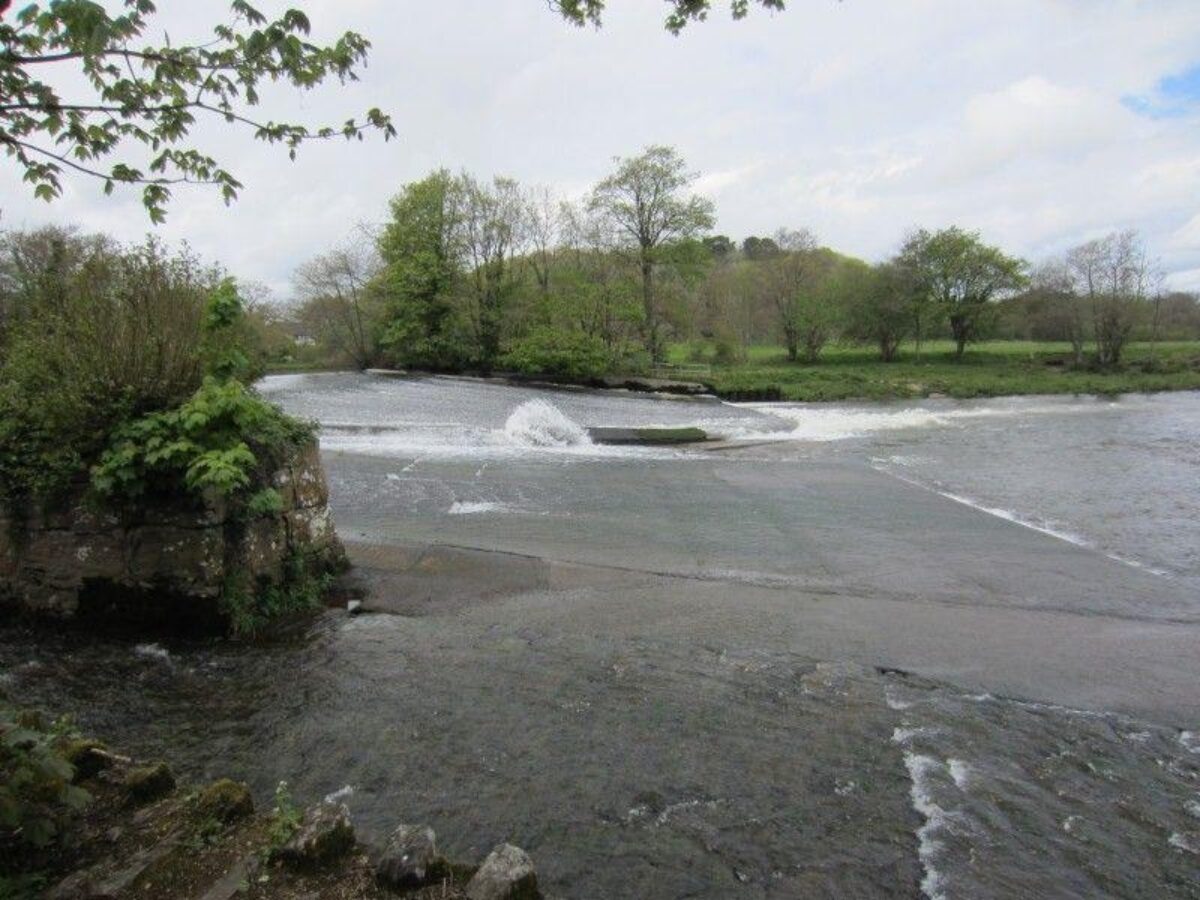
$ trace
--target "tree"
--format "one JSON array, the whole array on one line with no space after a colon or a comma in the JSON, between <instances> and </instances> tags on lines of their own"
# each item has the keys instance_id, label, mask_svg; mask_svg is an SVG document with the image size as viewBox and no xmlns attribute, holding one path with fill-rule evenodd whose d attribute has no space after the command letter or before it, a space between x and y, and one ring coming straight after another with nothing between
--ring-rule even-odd
<instances>
[{"instance_id":1,"label":"tree","mask_svg":"<svg viewBox=\"0 0 1200 900\"><path fill-rule=\"evenodd\" d=\"M563 224L563 203L550 188L542 186L530 190L526 196L526 233L529 245L528 259L543 298L549 295L551 269Z\"/></svg>"},{"instance_id":2,"label":"tree","mask_svg":"<svg viewBox=\"0 0 1200 900\"><path fill-rule=\"evenodd\" d=\"M641 275L646 344L654 362L661 361L665 349L661 326L661 315L654 293L654 269L656 252L663 243L676 239L694 237L714 225L713 204L709 200L684 193L698 176L687 171L685 162L673 148L653 144L637 157L615 159L617 170L595 187L588 201L589 209L610 219L616 230L636 252Z\"/></svg>"},{"instance_id":3,"label":"tree","mask_svg":"<svg viewBox=\"0 0 1200 900\"><path fill-rule=\"evenodd\" d=\"M910 236L901 249L898 262L911 271L919 289L916 295L917 307L926 299L933 303L949 323L956 346L956 358L961 360L966 344L977 340L988 323L992 300L1025 284L1024 261L1007 256L998 248L984 244L977 233L951 227L935 232L921 230Z\"/></svg>"},{"instance_id":4,"label":"tree","mask_svg":"<svg viewBox=\"0 0 1200 900\"><path fill-rule=\"evenodd\" d=\"M846 334L860 341L877 345L883 362L895 361L901 342L913 326L912 301L918 290L911 269L893 262L885 263L872 268L858 261L849 261L842 268L833 286L840 298L839 303L845 310Z\"/></svg>"},{"instance_id":5,"label":"tree","mask_svg":"<svg viewBox=\"0 0 1200 900\"><path fill-rule=\"evenodd\" d=\"M470 288L470 318L477 344L477 360L485 371L490 370L500 355L501 332L508 303L516 286L517 260L527 240L527 207L519 185L512 179L495 177L489 185L465 173L457 178L457 194L460 204L458 246L461 250Z\"/></svg>"},{"instance_id":6,"label":"tree","mask_svg":"<svg viewBox=\"0 0 1200 900\"><path fill-rule=\"evenodd\" d=\"M1098 362L1103 366L1115 366L1119 364L1123 349L1136 324L1143 305L1158 277L1155 267L1151 263L1141 239L1136 231L1126 230L1084 243L1068 252L1067 264L1075 280L1076 289L1086 300L1090 308L1093 334L1097 348Z\"/></svg>"},{"instance_id":7,"label":"tree","mask_svg":"<svg viewBox=\"0 0 1200 900\"><path fill-rule=\"evenodd\" d=\"M1037 267L1032 274L1030 296L1035 301L1040 301L1041 311L1034 319L1035 323L1049 329L1058 337L1064 338L1071 343L1075 366L1082 366L1085 342L1087 338L1087 320L1082 299L1076 289L1070 266L1065 260L1049 260Z\"/></svg>"},{"instance_id":8,"label":"tree","mask_svg":"<svg viewBox=\"0 0 1200 900\"><path fill-rule=\"evenodd\" d=\"M301 265L293 276L296 292L303 303L298 317L326 346L348 359L361 371L373 364L378 354L379 298L377 281L382 272L382 262L372 238L362 230L355 238Z\"/></svg>"},{"instance_id":9,"label":"tree","mask_svg":"<svg viewBox=\"0 0 1200 900\"><path fill-rule=\"evenodd\" d=\"M379 235L378 248L385 265L382 281L388 308L382 342L399 364L438 369L454 368L462 355L455 329L452 297L461 280L459 235L461 211L459 188L453 176L444 169L433 172L423 180L405 185L390 203L391 218Z\"/></svg>"},{"instance_id":10,"label":"tree","mask_svg":"<svg viewBox=\"0 0 1200 900\"><path fill-rule=\"evenodd\" d=\"M820 254L815 236L807 229L791 230L781 229L769 243L778 250L766 258L764 265L765 286L776 310L789 361L797 361L800 345L804 345L807 362L815 362L828 338L836 315L818 292L819 283L831 266L830 256ZM762 247L761 241L755 250Z\"/></svg>"},{"instance_id":11,"label":"tree","mask_svg":"<svg viewBox=\"0 0 1200 900\"><path fill-rule=\"evenodd\" d=\"M666 29L677 35L689 22L706 20L712 0L668 0L670 9L665 23ZM600 26L606 0L551 0L551 4L569 21L581 26L589 23ZM732 0L730 6L733 19L740 19L747 16L752 0ZM753 0L766 9L784 10L785 0Z\"/></svg>"},{"instance_id":12,"label":"tree","mask_svg":"<svg viewBox=\"0 0 1200 900\"><path fill-rule=\"evenodd\" d=\"M743 240L741 247L742 253L745 258L752 261L764 261L779 256L783 251L774 238L766 237L749 236Z\"/></svg>"},{"instance_id":13,"label":"tree","mask_svg":"<svg viewBox=\"0 0 1200 900\"><path fill-rule=\"evenodd\" d=\"M353 81L370 45L362 36L349 31L327 46L307 42L310 22L300 10L290 9L271 21L244 0L231 2L229 21L215 25L213 38L191 43L145 43L142 39L157 12L152 0L124 0L122 13L114 15L94 0L56 0L47 4L30 3L0 25L0 144L21 167L36 196L49 201L61 195L63 175L71 173L97 178L109 194L117 184L141 185L143 202L152 221L162 222L174 183L198 183L216 186L229 204L243 185L215 159L188 145L191 130L202 117L248 127L257 139L286 145L292 158L303 142L334 138L359 139L374 129L388 138L396 134L388 116L376 108L341 125L312 128L253 117L261 81L282 81L306 90L330 78ZM88 86L68 98L58 89L73 72ZM0 0L0 15L5 15L9 2Z\"/></svg>"},{"instance_id":14,"label":"tree","mask_svg":"<svg viewBox=\"0 0 1200 900\"><path fill-rule=\"evenodd\" d=\"M617 253L619 239L610 220L573 205L564 204L562 208L564 248L563 289L554 294L558 310L573 326L577 324L586 334L601 338L610 360L619 360L627 354L640 329L641 314L637 288L626 264Z\"/></svg>"}]
</instances>

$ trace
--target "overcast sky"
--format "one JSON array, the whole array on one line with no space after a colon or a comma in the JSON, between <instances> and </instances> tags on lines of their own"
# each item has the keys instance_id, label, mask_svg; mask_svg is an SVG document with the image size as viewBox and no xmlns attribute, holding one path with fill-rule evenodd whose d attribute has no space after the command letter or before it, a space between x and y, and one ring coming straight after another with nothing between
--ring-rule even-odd
<instances>
[{"instance_id":1,"label":"overcast sky","mask_svg":"<svg viewBox=\"0 0 1200 900\"><path fill-rule=\"evenodd\" d=\"M722 0L709 20L673 37L661 29L665 4L651 0L610 0L604 29L573 29L538 0L291 0L309 13L318 38L353 28L373 41L371 60L358 85L327 85L309 93L269 92L266 109L271 118L336 123L376 105L392 114L399 140L305 147L294 164L280 148L257 143L247 132L220 126L196 131L199 142L247 185L230 209L204 188L180 188L159 233L172 242L185 238L204 255L287 296L294 266L351 235L355 223L383 220L388 196L437 166L508 175L577 196L607 171L614 155L631 155L649 143L673 144L701 176L696 187L717 202L717 231L738 239L787 227L809 226L828 246L875 261L891 253L909 227L957 224L981 231L986 239L1033 261L1115 228L1139 228L1175 287L1200 288L1200 0L789 0L785 14L757 13L732 23ZM7 157L0 166L0 203L5 227L67 222L134 240L151 229L135 192L104 198L97 183L71 180L62 199L50 205L32 199ZM206 35L212 10L225 4L160 0L159 23L175 44ZM289 5L261 2L264 12Z\"/></svg>"}]
</instances>

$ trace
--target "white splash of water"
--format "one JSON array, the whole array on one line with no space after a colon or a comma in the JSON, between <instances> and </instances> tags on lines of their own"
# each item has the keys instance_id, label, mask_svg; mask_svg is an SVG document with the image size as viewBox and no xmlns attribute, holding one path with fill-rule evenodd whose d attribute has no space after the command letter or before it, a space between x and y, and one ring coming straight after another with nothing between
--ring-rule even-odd
<instances>
[{"instance_id":1,"label":"white splash of water","mask_svg":"<svg viewBox=\"0 0 1200 900\"><path fill-rule=\"evenodd\" d=\"M974 420L1049 414L1059 414L1097 408L1086 406L1070 406L1062 404L979 406L960 408L932 409L921 406L894 410L829 408L780 404L743 404L749 408L756 409L794 424L793 429L784 435L770 435L791 440L821 442L844 440L882 432L933 427L951 427ZM754 434L738 434L738 438L764 437L760 431Z\"/></svg>"},{"instance_id":2,"label":"white splash of water","mask_svg":"<svg viewBox=\"0 0 1200 900\"><path fill-rule=\"evenodd\" d=\"M588 446L592 443L586 430L568 417L554 405L542 399L533 399L520 404L509 416L504 427L504 433L510 441L521 446L545 448L556 448Z\"/></svg>"},{"instance_id":3,"label":"white splash of water","mask_svg":"<svg viewBox=\"0 0 1200 900\"><path fill-rule=\"evenodd\" d=\"M948 770L955 784L961 791L965 791L970 780L973 774L971 767L963 760L954 758L947 759Z\"/></svg>"},{"instance_id":4,"label":"white splash of water","mask_svg":"<svg viewBox=\"0 0 1200 900\"><path fill-rule=\"evenodd\" d=\"M502 504L494 501L454 501L448 510L448 514L453 515L467 515L491 512L503 511L504 508Z\"/></svg>"},{"instance_id":5,"label":"white splash of water","mask_svg":"<svg viewBox=\"0 0 1200 900\"><path fill-rule=\"evenodd\" d=\"M923 825L917 829L918 854L925 872L920 886L922 891L929 900L947 900L943 887L943 877L934 864L944 845L936 838L936 834L946 826L946 812L933 800L930 790L931 775L941 769L941 763L929 756L904 752L904 762L911 781L911 798L913 807L925 820Z\"/></svg>"},{"instance_id":6,"label":"white splash of water","mask_svg":"<svg viewBox=\"0 0 1200 900\"><path fill-rule=\"evenodd\" d=\"M151 643L137 644L133 649L134 654L140 657L166 662L170 662L170 654L167 649L157 644Z\"/></svg>"}]
</instances>

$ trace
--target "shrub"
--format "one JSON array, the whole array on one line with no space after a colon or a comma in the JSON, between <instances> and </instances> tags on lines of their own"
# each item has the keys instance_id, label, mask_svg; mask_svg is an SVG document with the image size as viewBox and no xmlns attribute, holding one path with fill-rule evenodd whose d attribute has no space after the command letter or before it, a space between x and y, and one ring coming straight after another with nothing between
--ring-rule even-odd
<instances>
[{"instance_id":1,"label":"shrub","mask_svg":"<svg viewBox=\"0 0 1200 900\"><path fill-rule=\"evenodd\" d=\"M301 557L293 555L284 562L283 580L277 583L248 585L236 576L231 577L222 590L221 603L223 612L227 616L231 633L239 637L253 637L274 619L291 614L309 611L319 608L333 581L333 577L328 571L315 576Z\"/></svg>"},{"instance_id":2,"label":"shrub","mask_svg":"<svg viewBox=\"0 0 1200 900\"><path fill-rule=\"evenodd\" d=\"M86 792L72 783L76 772L63 753L73 733L65 719L47 723L39 716L20 712L0 701L0 830L17 840L35 847L44 847L52 841L66 819L91 799Z\"/></svg>"},{"instance_id":3,"label":"shrub","mask_svg":"<svg viewBox=\"0 0 1200 900\"><path fill-rule=\"evenodd\" d=\"M289 417L236 380L222 382L210 376L186 402L175 408L153 413L119 426L92 472L91 485L102 497L131 502L147 495L172 494L181 486L198 495L210 492L242 502L250 515L262 515L279 510L279 497L272 491L251 492L279 462L287 452L313 436L313 426Z\"/></svg>"},{"instance_id":4,"label":"shrub","mask_svg":"<svg viewBox=\"0 0 1200 900\"><path fill-rule=\"evenodd\" d=\"M20 304L20 314L6 337L0 373L0 495L11 502L55 494L86 473L107 446L114 430L145 415L178 406L198 391L207 369L222 375L251 375L253 350L244 343L235 289L213 269L204 267L187 251L170 254L155 240L128 250L98 240L76 248L71 265L48 265L9 294L9 302ZM83 240L59 235L58 242Z\"/></svg>"},{"instance_id":5,"label":"shrub","mask_svg":"<svg viewBox=\"0 0 1200 900\"><path fill-rule=\"evenodd\" d=\"M21 310L6 338L0 373L0 499L22 511L27 500L53 497L89 477L100 496L129 500L150 490L204 492L233 496L249 489L254 471L278 458L278 451L311 433L309 427L294 423L234 381L258 377L261 357L234 282L203 266L186 250L171 254L153 239L131 250L58 232L24 237L46 261L35 276L16 281L0 258L0 292ZM256 498L252 509L263 514L276 502L266 495ZM11 234L0 245L0 253L14 245Z\"/></svg>"},{"instance_id":6,"label":"shrub","mask_svg":"<svg viewBox=\"0 0 1200 900\"><path fill-rule=\"evenodd\" d=\"M585 379L600 376L609 369L610 360L603 341L599 338L577 330L567 331L542 326L513 344L503 360L503 365L515 371L530 374L542 374L575 379Z\"/></svg>"}]
</instances>

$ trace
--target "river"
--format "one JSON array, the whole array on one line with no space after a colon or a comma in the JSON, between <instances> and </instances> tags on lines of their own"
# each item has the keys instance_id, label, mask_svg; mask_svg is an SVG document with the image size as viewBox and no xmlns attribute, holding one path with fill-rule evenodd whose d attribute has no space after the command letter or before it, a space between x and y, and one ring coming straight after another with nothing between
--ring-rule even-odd
<instances>
[{"instance_id":1,"label":"river","mask_svg":"<svg viewBox=\"0 0 1200 900\"><path fill-rule=\"evenodd\" d=\"M531 851L550 895L575 898L826 897L1200 897L1200 456L1200 394L867 404L726 404L582 392L538 391L476 381L335 374L268 377L261 389L290 411L319 420L335 518L376 595L366 616L332 611L263 646L145 643L10 631L0 636L0 674L8 691L76 713L82 724L141 754L165 754L191 775L247 778L263 801L280 777L305 801L347 786L359 829L372 838L397 821L428 821L450 853L478 858L502 838ZM713 449L613 448L590 443L588 425L699 425L726 439Z\"/></svg>"}]
</instances>

